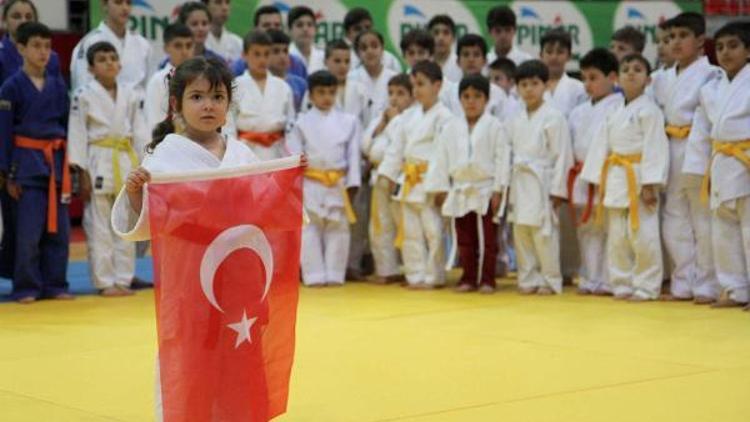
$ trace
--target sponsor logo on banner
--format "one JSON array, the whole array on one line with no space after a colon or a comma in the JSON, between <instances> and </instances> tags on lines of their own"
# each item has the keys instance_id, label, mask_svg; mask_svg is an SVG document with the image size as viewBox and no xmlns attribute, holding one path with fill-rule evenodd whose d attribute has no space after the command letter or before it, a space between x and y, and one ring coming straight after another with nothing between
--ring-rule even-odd
<instances>
[{"instance_id":1,"label":"sponsor logo on banner","mask_svg":"<svg viewBox=\"0 0 750 422\"><path fill-rule=\"evenodd\" d=\"M566 1L545 2L537 1L517 1L512 3L511 7L517 15L517 24L516 43L523 50L535 57L539 56L541 36L551 29L561 27L571 35L572 43L573 62L568 69L577 69L577 60L594 46L591 29L585 17L572 2Z\"/></svg>"},{"instance_id":2,"label":"sponsor logo on banner","mask_svg":"<svg viewBox=\"0 0 750 422\"><path fill-rule=\"evenodd\" d=\"M134 0L132 3L132 10L130 18L130 29L140 34L158 46L162 45L162 37L163 31L167 25L174 20L183 1L179 0Z\"/></svg>"},{"instance_id":3,"label":"sponsor logo on banner","mask_svg":"<svg viewBox=\"0 0 750 422\"><path fill-rule=\"evenodd\" d=\"M615 30L624 26L630 25L642 31L646 36L646 46L643 53L646 58L653 63L656 63L657 53L657 41L656 36L658 24L678 14L682 11L678 5L670 1L624 1L619 4L614 15L613 29Z\"/></svg>"},{"instance_id":4,"label":"sponsor logo on banner","mask_svg":"<svg viewBox=\"0 0 750 422\"><path fill-rule=\"evenodd\" d=\"M396 0L391 5L387 15L388 29L388 35L395 46L399 45L403 35L416 28L425 28L432 17L438 14L447 14L456 22L456 38L468 33L476 33L481 34L480 26L474 16L462 1L452 0L435 1L431 0Z\"/></svg>"},{"instance_id":5,"label":"sponsor logo on banner","mask_svg":"<svg viewBox=\"0 0 750 422\"><path fill-rule=\"evenodd\" d=\"M294 6L306 6L312 9L316 16L317 27L316 30L315 43L319 45L323 46L328 42L337 39L342 39L344 36L343 21L348 9L337 0L264 0L260 2L259 6L272 5L276 7L281 11L286 30L287 14Z\"/></svg>"}]
</instances>

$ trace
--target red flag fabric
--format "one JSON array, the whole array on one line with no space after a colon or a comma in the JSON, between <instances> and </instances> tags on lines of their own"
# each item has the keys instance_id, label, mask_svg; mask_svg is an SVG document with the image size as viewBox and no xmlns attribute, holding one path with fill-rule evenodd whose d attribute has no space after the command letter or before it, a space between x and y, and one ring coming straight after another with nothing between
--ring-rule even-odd
<instances>
[{"instance_id":1,"label":"red flag fabric","mask_svg":"<svg viewBox=\"0 0 750 422\"><path fill-rule=\"evenodd\" d=\"M302 215L302 175L298 157L249 166L188 175L154 177L148 187L149 215L153 246L161 395L164 422L203 421L266 421L285 412L295 343L295 328L298 294Z\"/></svg>"}]
</instances>

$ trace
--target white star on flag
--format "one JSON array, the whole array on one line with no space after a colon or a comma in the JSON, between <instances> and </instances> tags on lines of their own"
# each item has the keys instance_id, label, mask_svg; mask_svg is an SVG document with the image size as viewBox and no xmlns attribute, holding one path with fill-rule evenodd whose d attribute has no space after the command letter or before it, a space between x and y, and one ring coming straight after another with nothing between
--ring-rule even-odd
<instances>
[{"instance_id":1,"label":"white star on flag","mask_svg":"<svg viewBox=\"0 0 750 422\"><path fill-rule=\"evenodd\" d=\"M229 324L227 326L238 333L235 348L236 350L243 342L247 341L250 345L252 343L250 330L252 326L258 318L247 318L245 310L243 308L243 315L241 320L237 323Z\"/></svg>"}]
</instances>

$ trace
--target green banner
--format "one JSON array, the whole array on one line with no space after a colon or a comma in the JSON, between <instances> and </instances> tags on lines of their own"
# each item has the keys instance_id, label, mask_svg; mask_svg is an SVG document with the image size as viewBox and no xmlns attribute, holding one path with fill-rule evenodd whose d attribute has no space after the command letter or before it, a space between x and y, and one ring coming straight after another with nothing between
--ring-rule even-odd
<instances>
[{"instance_id":1,"label":"green banner","mask_svg":"<svg viewBox=\"0 0 750 422\"><path fill-rule=\"evenodd\" d=\"M437 14L448 14L456 21L459 35L469 32L482 34L491 43L485 24L485 16L492 7L501 4L507 4L516 12L518 29L516 35L517 45L534 56L539 54L539 40L542 34L550 28L562 26L572 34L574 57L578 57L594 47L608 45L610 36L615 29L627 25L634 25L647 35L647 46L644 54L653 61L656 55L655 40L655 30L658 23L682 11L702 11L702 3L698 1L502 1L476 0L380 0L367 2L367 7L373 17L375 28L385 36L387 48L399 56L398 46L402 35L413 28L425 26L431 17ZM227 27L232 31L243 36L251 28L254 10L261 5L276 5L284 15L294 6L305 5L313 9L318 17L317 43L324 46L327 41L343 37L343 17L350 8L364 5L361 0L234 0L232 4L232 12ZM130 27L160 45L163 27L174 18L176 10L183 1L175 0L134 0ZM92 28L101 20L100 0L90 0Z\"/></svg>"}]
</instances>

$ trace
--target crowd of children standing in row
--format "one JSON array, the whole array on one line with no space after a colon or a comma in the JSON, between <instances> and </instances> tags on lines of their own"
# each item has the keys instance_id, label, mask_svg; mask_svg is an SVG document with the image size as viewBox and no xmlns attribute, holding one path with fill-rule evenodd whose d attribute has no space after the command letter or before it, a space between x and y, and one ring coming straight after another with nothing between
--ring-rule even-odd
<instances>
[{"instance_id":1,"label":"crowd of children standing in row","mask_svg":"<svg viewBox=\"0 0 750 422\"><path fill-rule=\"evenodd\" d=\"M444 285L446 263L456 254L463 269L456 291L495 292L496 257L511 223L521 293L544 295L562 293L560 218L572 219L580 247L579 292L639 301L659 299L663 278L671 278L670 298L723 307L746 305L750 300L750 170L749 30L747 23L729 23L714 34L719 69L704 57L705 21L699 13L682 13L660 25L659 66L655 71L642 55L645 36L630 26L616 31L609 49L595 48L579 59L583 83L564 73L572 51L570 35L561 29L550 30L541 37L539 61L513 46L516 17L508 7L493 7L486 20L495 45L491 52L482 36L468 33L455 40L455 25L448 15L433 16L426 29L406 33L400 45L409 72L404 74L364 9L353 8L344 20L345 38L320 49L314 45L315 15L308 7L293 7L286 20L291 37L282 31L282 14L273 7L259 7L254 19L256 29L242 39L224 30L229 1L187 2L164 34L165 60L153 76L148 76L149 43L125 29L131 5L128 0L103 0L106 20L75 47L71 69L74 93L70 103L54 52L50 55L49 30L35 22L36 12L30 0L9 1L2 14L10 33L3 41L1 105L3 154L0 168L7 179L3 207L15 233L14 298L25 304L42 297L67 298L65 275L68 246L67 198L71 193L71 173L77 177L77 194L87 203L84 218L93 283L105 296L130 295L136 249L127 240L146 240L142 191L151 171L176 170L181 164L157 163L178 156L190 141L202 149L186 153L185 161L195 166L219 166L305 153L304 203L310 221L303 230L302 279L309 286L342 285L349 267L358 268L369 243L377 282L405 281L413 289L431 289ZM454 233L451 254L444 251L446 226ZM29 12L28 23L16 24L18 11ZM10 47L15 53L15 71L8 70ZM203 118L192 107L206 107ZM565 202L570 215L559 213ZM673 268L665 275L665 261Z\"/></svg>"}]
</instances>

